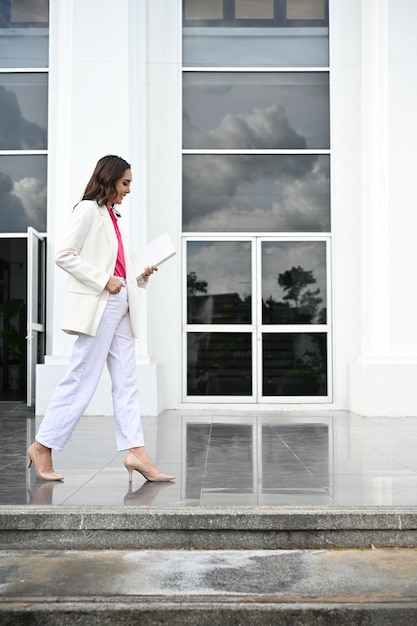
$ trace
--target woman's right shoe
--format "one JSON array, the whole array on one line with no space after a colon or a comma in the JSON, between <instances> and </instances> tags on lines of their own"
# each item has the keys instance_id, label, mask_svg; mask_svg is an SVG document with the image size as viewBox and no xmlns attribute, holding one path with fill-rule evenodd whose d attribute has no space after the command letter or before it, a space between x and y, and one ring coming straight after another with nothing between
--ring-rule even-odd
<instances>
[{"instance_id":1,"label":"woman's right shoe","mask_svg":"<svg viewBox=\"0 0 417 626\"><path fill-rule=\"evenodd\" d=\"M145 479L151 482L165 482L170 481L175 479L175 476L162 473L158 471L147 470L145 466L135 454L129 453L124 460L124 464L129 474L129 482L132 482L132 473L134 470L139 472Z\"/></svg>"},{"instance_id":2,"label":"woman's right shoe","mask_svg":"<svg viewBox=\"0 0 417 626\"><path fill-rule=\"evenodd\" d=\"M44 472L40 471L37 460L37 455L35 445L33 442L29 448L28 448L27 452L29 460L28 463L28 468L30 468L33 462L35 469L36 475L39 479L49 481L62 481L64 477L54 472L55 471L49 472Z\"/></svg>"}]
</instances>

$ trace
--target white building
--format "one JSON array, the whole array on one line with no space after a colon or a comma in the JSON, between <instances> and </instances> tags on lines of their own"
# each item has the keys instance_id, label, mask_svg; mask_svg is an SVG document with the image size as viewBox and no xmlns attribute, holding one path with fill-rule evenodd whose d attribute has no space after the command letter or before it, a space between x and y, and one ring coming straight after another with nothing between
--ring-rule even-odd
<instances>
[{"instance_id":1,"label":"white building","mask_svg":"<svg viewBox=\"0 0 417 626\"><path fill-rule=\"evenodd\" d=\"M350 410L363 415L417 415L417 338L414 315L417 305L416 273L412 253L417 222L414 206L414 112L417 108L417 4L412 0L194 0L49 0L19 0L0 0L0 329L7 332L12 324L22 338L27 316L38 324L30 327L28 349L17 356L10 351L11 334L1 338L0 400L24 398L27 391L40 416L65 369L74 339L59 330L67 278L54 264L54 249L99 157L116 153L132 163L134 186L122 209L134 249L167 231L178 253L162 267L143 295L142 335L137 344L138 375L143 414L158 415L165 409L225 407L243 410ZM87 413L112 414L108 376L106 372ZM22 299L21 313L8 311L5 302ZM35 375L26 377L23 364L26 354ZM19 373L11 373L16 360Z\"/></svg>"}]
</instances>

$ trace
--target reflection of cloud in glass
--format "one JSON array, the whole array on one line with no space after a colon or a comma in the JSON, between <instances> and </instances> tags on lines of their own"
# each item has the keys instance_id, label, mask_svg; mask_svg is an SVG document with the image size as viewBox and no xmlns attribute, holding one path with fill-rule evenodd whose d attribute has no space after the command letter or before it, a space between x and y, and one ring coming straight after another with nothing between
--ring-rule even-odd
<instances>
[{"instance_id":1,"label":"reflection of cloud in glass","mask_svg":"<svg viewBox=\"0 0 417 626\"><path fill-rule=\"evenodd\" d=\"M12 179L9 175L0 172L0 232L25 232L29 225L40 231L46 230L46 185L43 181L33 178L24 178L14 183Z\"/></svg>"},{"instance_id":2,"label":"reflection of cloud in glass","mask_svg":"<svg viewBox=\"0 0 417 626\"><path fill-rule=\"evenodd\" d=\"M15 183L14 186L13 192L21 201L28 216L32 215L34 217L39 208L46 206L47 191L46 186L43 182L35 178L26 177Z\"/></svg>"},{"instance_id":3,"label":"reflection of cloud in glass","mask_svg":"<svg viewBox=\"0 0 417 626\"><path fill-rule=\"evenodd\" d=\"M197 72L184 75L184 125L183 130L184 148L208 149L213 148L237 149L242 148L270 148L295 149L305 147L313 149L329 148L329 100L328 77L327 73L243 73L201 74ZM283 127L284 122L291 134L277 133L278 125ZM264 124L269 115L274 125L268 129L268 123ZM246 125L253 131L247 135ZM255 143L251 144L250 137Z\"/></svg>"},{"instance_id":4,"label":"reflection of cloud in glass","mask_svg":"<svg viewBox=\"0 0 417 626\"><path fill-rule=\"evenodd\" d=\"M305 138L290 127L284 108L276 103L266 108L254 108L250 113L227 113L220 121L217 127L207 131L203 131L191 122L187 114L184 114L183 127L186 140L186 147L190 149L194 148L239 149L265 149L283 147L290 149L306 149Z\"/></svg>"},{"instance_id":5,"label":"reflection of cloud in glass","mask_svg":"<svg viewBox=\"0 0 417 626\"><path fill-rule=\"evenodd\" d=\"M327 155L185 155L183 173L183 219L184 229L190 231L238 232L247 231L261 232L326 231L330 230L329 191L329 159Z\"/></svg>"},{"instance_id":6,"label":"reflection of cloud in glass","mask_svg":"<svg viewBox=\"0 0 417 626\"><path fill-rule=\"evenodd\" d=\"M46 130L42 129L37 123L29 121L24 117L15 91L0 85L0 149L26 150L31 149L46 149L47 145L47 135Z\"/></svg>"},{"instance_id":7,"label":"reflection of cloud in glass","mask_svg":"<svg viewBox=\"0 0 417 626\"><path fill-rule=\"evenodd\" d=\"M251 242L188 242L187 253L187 274L195 272L199 280L204 280L208 282L207 295L214 295L236 293L243 299L251 293Z\"/></svg>"},{"instance_id":8,"label":"reflection of cloud in glass","mask_svg":"<svg viewBox=\"0 0 417 626\"><path fill-rule=\"evenodd\" d=\"M282 301L285 292L278 283L278 275L292 268L300 266L306 271L312 271L314 277L317 282L310 287L313 290L320 288L320 295L323 299L323 306L325 306L326 296L326 248L324 242L274 242L274 243L262 243L262 299L265 301L271 297L277 302Z\"/></svg>"}]
</instances>

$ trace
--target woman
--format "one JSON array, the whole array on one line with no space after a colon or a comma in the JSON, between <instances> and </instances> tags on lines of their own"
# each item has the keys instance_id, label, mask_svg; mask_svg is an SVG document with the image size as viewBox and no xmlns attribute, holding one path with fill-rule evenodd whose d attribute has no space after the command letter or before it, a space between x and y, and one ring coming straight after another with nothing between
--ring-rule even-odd
<instances>
[{"instance_id":1,"label":"woman","mask_svg":"<svg viewBox=\"0 0 417 626\"><path fill-rule=\"evenodd\" d=\"M139 298L138 287L145 287L149 277L158 267L146 266L140 278L136 277L128 252L128 243L119 226L118 219L122 215L115 209L129 192L132 180L131 167L123 158L111 155L99 159L81 200L74 209L68 231L61 247L56 254L56 263L69 274L69 278L63 323L63 331L77 335L66 376L56 388L34 441L28 450L29 468L33 462L38 478L52 481L64 479L52 469L52 450L62 450L96 390L105 364L111 376L116 442L117 450L129 450L124 462L131 483L133 470L139 471L148 481L171 481L175 476L161 473L146 452L141 422L136 373L135 340L139 332Z\"/></svg>"}]
</instances>

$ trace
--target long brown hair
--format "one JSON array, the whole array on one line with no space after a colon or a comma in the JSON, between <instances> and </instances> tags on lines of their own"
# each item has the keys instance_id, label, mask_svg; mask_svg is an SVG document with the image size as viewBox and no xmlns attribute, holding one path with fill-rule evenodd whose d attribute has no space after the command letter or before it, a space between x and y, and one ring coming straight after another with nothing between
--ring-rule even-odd
<instances>
[{"instance_id":1,"label":"long brown hair","mask_svg":"<svg viewBox=\"0 0 417 626\"><path fill-rule=\"evenodd\" d=\"M117 193L115 184L124 174L126 170L131 169L131 165L122 158L114 155L109 155L103 157L98 161L93 173L85 189L82 200L95 200L100 205L107 205L110 199Z\"/></svg>"}]
</instances>

